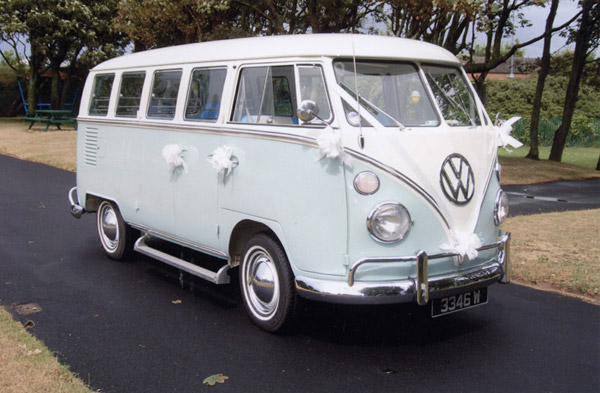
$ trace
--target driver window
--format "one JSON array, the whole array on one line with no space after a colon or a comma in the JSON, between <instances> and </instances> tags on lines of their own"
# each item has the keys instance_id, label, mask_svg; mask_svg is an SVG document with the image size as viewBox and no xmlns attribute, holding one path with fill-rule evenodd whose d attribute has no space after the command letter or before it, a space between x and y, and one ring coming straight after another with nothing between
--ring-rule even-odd
<instances>
[{"instance_id":1,"label":"driver window","mask_svg":"<svg viewBox=\"0 0 600 393\"><path fill-rule=\"evenodd\" d=\"M233 122L287 125L293 125L298 124L295 82L293 66L265 66L261 67L249 67L242 70L238 85L235 107L232 118Z\"/></svg>"}]
</instances>

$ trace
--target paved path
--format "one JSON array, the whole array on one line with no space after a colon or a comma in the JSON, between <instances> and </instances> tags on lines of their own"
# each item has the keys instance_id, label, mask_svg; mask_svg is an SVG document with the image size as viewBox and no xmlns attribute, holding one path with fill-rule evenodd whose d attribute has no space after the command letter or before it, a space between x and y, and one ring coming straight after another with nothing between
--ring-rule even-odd
<instances>
[{"instance_id":1,"label":"paved path","mask_svg":"<svg viewBox=\"0 0 600 393\"><path fill-rule=\"evenodd\" d=\"M563 181L529 185L524 185L504 186L503 189L508 193L510 205L509 215L513 216L518 215L573 210L595 209L600 208L600 178L581 181Z\"/></svg>"},{"instance_id":2,"label":"paved path","mask_svg":"<svg viewBox=\"0 0 600 393\"><path fill-rule=\"evenodd\" d=\"M439 319L429 319L428 310L417 306L343 307L306 301L299 304L299 321L294 331L285 336L270 335L254 327L248 319L234 287L209 285L142 257L130 263L117 263L106 258L98 243L91 214L76 220L69 215L66 192L75 182L74 174L53 168L0 156L0 300L19 321L35 321L31 332L46 343L60 359L94 388L104 392L202 392L204 377L220 372L231 378L223 385L213 388L215 392L595 392L600 390L600 308L579 300L515 285L489 287L490 304ZM37 303L42 311L27 315L18 315L16 305Z\"/></svg>"}]
</instances>

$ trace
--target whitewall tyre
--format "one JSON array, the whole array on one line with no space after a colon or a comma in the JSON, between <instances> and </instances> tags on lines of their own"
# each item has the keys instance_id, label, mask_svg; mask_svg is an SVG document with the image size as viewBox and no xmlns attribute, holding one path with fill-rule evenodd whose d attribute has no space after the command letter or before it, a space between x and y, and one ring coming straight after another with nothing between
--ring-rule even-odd
<instances>
[{"instance_id":1,"label":"whitewall tyre","mask_svg":"<svg viewBox=\"0 0 600 393\"><path fill-rule=\"evenodd\" d=\"M239 271L241 292L245 308L252 321L263 330L270 332L280 331L287 327L293 316L296 298L294 277L287 258L282 246L273 238L265 233L259 233L251 238L243 249Z\"/></svg>"},{"instance_id":2,"label":"whitewall tyre","mask_svg":"<svg viewBox=\"0 0 600 393\"><path fill-rule=\"evenodd\" d=\"M100 242L106 254L114 260L123 261L130 259L133 252L134 232L132 228L125 223L117 207L113 202L107 201L102 201L99 206L97 212L97 228Z\"/></svg>"}]
</instances>

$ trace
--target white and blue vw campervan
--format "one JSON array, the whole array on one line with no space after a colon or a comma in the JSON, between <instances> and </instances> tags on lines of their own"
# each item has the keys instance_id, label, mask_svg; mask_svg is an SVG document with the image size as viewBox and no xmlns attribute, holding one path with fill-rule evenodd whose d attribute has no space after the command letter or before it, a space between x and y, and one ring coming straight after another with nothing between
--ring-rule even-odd
<instances>
[{"instance_id":1,"label":"white and blue vw campervan","mask_svg":"<svg viewBox=\"0 0 600 393\"><path fill-rule=\"evenodd\" d=\"M78 120L77 185L69 193L72 215L96 212L99 241L109 257L121 261L137 251L220 285L230 282L230 269L238 268L243 302L252 321L267 331L277 331L290 321L297 296L331 302L366 304L413 302L431 307L433 317L486 303L488 285L509 282L509 235L498 228L508 213L507 197L500 188L497 146L517 142L508 135L509 124L499 127L491 122L455 55L437 46L412 40L378 36L333 34L263 37L210 42L151 50L106 61L91 70L84 88ZM223 262L218 268L202 266L153 246L156 238L211 255Z\"/></svg>"}]
</instances>

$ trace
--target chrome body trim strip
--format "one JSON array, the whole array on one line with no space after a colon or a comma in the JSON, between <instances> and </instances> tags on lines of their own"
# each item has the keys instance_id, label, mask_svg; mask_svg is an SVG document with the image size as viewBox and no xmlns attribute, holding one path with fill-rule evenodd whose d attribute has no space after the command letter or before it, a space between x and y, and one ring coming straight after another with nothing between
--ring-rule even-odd
<instances>
[{"instance_id":1,"label":"chrome body trim strip","mask_svg":"<svg viewBox=\"0 0 600 393\"><path fill-rule=\"evenodd\" d=\"M191 124L170 123L149 121L128 120L124 121L108 119L100 119L85 117L78 117L76 121L81 122L118 126L125 125L129 127L157 129L163 130L170 129L177 131L217 134L232 136L247 137L251 136L269 140L289 142L311 147L319 147L315 138L289 133L276 132L261 130L255 130L244 128L231 127L231 123L228 123L226 127L222 125L204 124L195 123ZM345 148L345 151L354 158L359 161L365 162L389 174L411 188L421 196L433 207L448 229L451 227L443 214L435 198L431 195L414 181L399 171L353 149ZM318 125L305 125L301 128L308 127L318 129L324 128ZM269 128L274 126L265 125ZM261 123L261 127L266 126ZM239 123L232 123L236 125Z\"/></svg>"},{"instance_id":2,"label":"chrome body trim strip","mask_svg":"<svg viewBox=\"0 0 600 393\"><path fill-rule=\"evenodd\" d=\"M428 257L426 253L422 251L415 256L387 258L365 258L370 262L417 262L417 277L394 281L364 282L354 282L350 286L350 273L348 282L337 280L327 280L298 276L296 280L296 288L299 295L306 298L336 303L357 304L382 304L416 302L421 305L427 304L429 300L447 296L487 286L496 282L505 283L510 282L510 233L506 233L500 241L483 246L479 250L499 249L497 258L482 265L453 273L438 276L428 277L427 272L428 259L456 256L452 253L436 254Z\"/></svg>"},{"instance_id":3,"label":"chrome body trim strip","mask_svg":"<svg viewBox=\"0 0 600 393\"><path fill-rule=\"evenodd\" d=\"M346 152L356 159L367 163L391 175L411 188L424 198L435 210L443 221L447 228L451 228L446 218L442 213L436 200L424 189L411 179L397 170L370 157L351 149L345 149Z\"/></svg>"}]
</instances>

